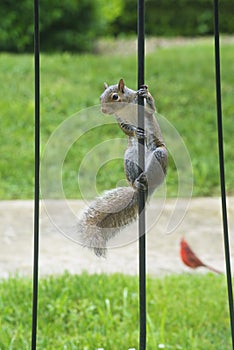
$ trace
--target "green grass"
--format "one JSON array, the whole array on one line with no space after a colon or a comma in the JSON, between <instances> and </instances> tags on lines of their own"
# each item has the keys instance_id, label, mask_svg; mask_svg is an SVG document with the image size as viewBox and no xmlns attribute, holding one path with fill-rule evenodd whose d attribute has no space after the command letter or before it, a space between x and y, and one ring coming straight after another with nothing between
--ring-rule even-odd
<instances>
[{"instance_id":1,"label":"green grass","mask_svg":"<svg viewBox=\"0 0 234 350\"><path fill-rule=\"evenodd\" d=\"M133 348L139 349L138 344L138 278L115 274L110 276L104 275L88 275L84 273L80 276L64 273L63 275L44 278L40 280L39 291L38 340L38 350L57 350L61 349L92 350L99 348L115 350ZM149 350L156 350L159 344L165 344L165 349L202 350L210 349L214 350L231 348L225 276L203 275L189 275L185 274L157 279L147 278L147 341ZM31 313L31 280L24 278L10 278L0 282L0 350L7 350L30 349Z\"/></svg>"},{"instance_id":2,"label":"green grass","mask_svg":"<svg viewBox=\"0 0 234 350\"><path fill-rule=\"evenodd\" d=\"M161 48L146 56L146 81L157 103L158 111L174 125L182 137L191 157L194 175L194 196L219 195L219 184L215 97L213 44L211 40L203 43L196 43L192 46ZM124 77L129 87L136 88L136 55L121 56L120 52L113 55L72 55L67 53L61 54L41 55L41 118L42 152L51 133L68 117L81 110L98 104L104 81L115 84L120 77ZM0 194L2 199L33 198L33 158L34 154L33 139L34 133L33 58L28 55L20 55L0 54L0 78L2 83L0 87L1 149L0 176L1 185ZM234 91L234 67L233 62L234 44L224 44L221 51L222 67L222 82L227 193L233 194L234 171L232 139L234 131L233 115L234 111L233 101ZM109 126L96 129L85 135L71 147L64 162L63 173L64 190L68 198L80 198L80 193L77 184L77 172L81 161L89 150L102 141L118 136L123 137L117 126ZM112 165L103 165L97 178L97 186L99 191L113 187L124 178L122 160L115 161L114 170ZM177 171L171 158L167 179L167 195L177 196ZM92 172L91 164L88 172Z\"/></svg>"}]
</instances>

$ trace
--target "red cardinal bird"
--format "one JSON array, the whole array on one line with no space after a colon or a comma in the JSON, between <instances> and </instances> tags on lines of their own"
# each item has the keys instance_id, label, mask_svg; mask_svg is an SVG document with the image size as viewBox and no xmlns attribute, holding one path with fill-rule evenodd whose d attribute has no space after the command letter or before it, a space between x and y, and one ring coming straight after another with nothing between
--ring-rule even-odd
<instances>
[{"instance_id":1,"label":"red cardinal bird","mask_svg":"<svg viewBox=\"0 0 234 350\"><path fill-rule=\"evenodd\" d=\"M190 247L183 237L182 238L180 244L180 255L182 260L184 264L194 269L198 267L204 267L218 274L221 274L221 272L212 267L209 266L203 263L196 255Z\"/></svg>"}]
</instances>

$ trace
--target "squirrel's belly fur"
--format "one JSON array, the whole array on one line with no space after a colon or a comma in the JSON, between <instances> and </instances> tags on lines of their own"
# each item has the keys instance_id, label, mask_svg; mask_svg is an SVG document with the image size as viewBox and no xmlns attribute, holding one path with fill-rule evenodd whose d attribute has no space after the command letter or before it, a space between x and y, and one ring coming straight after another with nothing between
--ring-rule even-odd
<instances>
[{"instance_id":1,"label":"squirrel's belly fur","mask_svg":"<svg viewBox=\"0 0 234 350\"><path fill-rule=\"evenodd\" d=\"M106 245L108 240L113 237L118 232L137 218L138 208L138 193L131 187L120 187L106 192L100 197L96 198L82 214L80 219L78 222L78 226L79 238L83 246L93 249L96 255L101 256L105 256L106 252Z\"/></svg>"}]
</instances>

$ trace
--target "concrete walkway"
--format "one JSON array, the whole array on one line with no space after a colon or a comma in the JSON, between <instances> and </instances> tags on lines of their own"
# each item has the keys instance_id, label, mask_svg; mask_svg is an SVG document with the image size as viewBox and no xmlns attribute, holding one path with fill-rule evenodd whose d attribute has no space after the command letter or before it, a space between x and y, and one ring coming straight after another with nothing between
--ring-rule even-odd
<instances>
[{"instance_id":1,"label":"concrete walkway","mask_svg":"<svg viewBox=\"0 0 234 350\"><path fill-rule=\"evenodd\" d=\"M191 200L187 210L188 200L152 200L147 210L147 226L150 230L147 234L147 273L153 275L162 276L166 274L188 272L194 273L207 271L201 267L194 272L182 264L179 255L179 244L181 236L185 236L187 241L200 258L205 262L225 272L223 248L223 241L221 211L221 203L219 198L197 198ZM97 273L104 272L108 273L119 272L127 274L138 274L138 258L137 225L131 225L110 242L110 248L106 259L97 258L91 251L82 247L75 242L75 217L74 213L78 213L85 204L80 201L73 200L65 203L70 210L65 211L59 200L55 201L46 208L42 202L41 207L40 242L40 275L61 273L66 270L72 273L80 273L85 270L91 273ZM33 247L33 201L0 201L0 278L17 273L21 275L32 275ZM228 207L230 242L233 248L234 216L234 198L228 198ZM60 232L64 231L67 236L71 233L69 239Z\"/></svg>"}]
</instances>

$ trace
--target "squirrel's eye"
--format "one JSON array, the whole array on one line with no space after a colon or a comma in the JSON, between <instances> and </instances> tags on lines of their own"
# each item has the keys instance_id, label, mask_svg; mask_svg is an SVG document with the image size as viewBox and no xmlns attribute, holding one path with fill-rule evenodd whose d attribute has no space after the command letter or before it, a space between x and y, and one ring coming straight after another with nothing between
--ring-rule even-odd
<instances>
[{"instance_id":1,"label":"squirrel's eye","mask_svg":"<svg viewBox=\"0 0 234 350\"><path fill-rule=\"evenodd\" d=\"M119 95L116 93L115 92L112 96L112 98L115 102L116 101L119 99Z\"/></svg>"}]
</instances>

